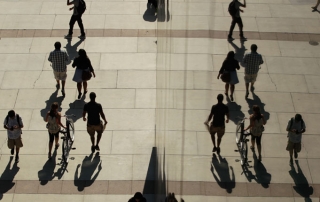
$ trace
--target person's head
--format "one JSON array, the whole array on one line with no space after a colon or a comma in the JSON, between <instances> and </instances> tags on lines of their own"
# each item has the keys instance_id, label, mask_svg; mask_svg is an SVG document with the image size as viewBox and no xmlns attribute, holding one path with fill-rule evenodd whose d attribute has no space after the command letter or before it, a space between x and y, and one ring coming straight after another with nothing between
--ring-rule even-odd
<instances>
[{"instance_id":1,"label":"person's head","mask_svg":"<svg viewBox=\"0 0 320 202\"><path fill-rule=\"evenodd\" d=\"M59 42L55 42L54 46L56 50L60 50L61 46L61 43Z\"/></svg>"},{"instance_id":2,"label":"person's head","mask_svg":"<svg viewBox=\"0 0 320 202\"><path fill-rule=\"evenodd\" d=\"M218 103L222 103L223 99L224 98L222 94L219 94L217 97Z\"/></svg>"},{"instance_id":3,"label":"person's head","mask_svg":"<svg viewBox=\"0 0 320 202\"><path fill-rule=\"evenodd\" d=\"M257 48L258 48L256 44L252 44L251 47L251 51L253 52L257 52Z\"/></svg>"},{"instance_id":4,"label":"person's head","mask_svg":"<svg viewBox=\"0 0 320 202\"><path fill-rule=\"evenodd\" d=\"M91 92L89 95L91 101L95 101L96 95L94 92Z\"/></svg>"},{"instance_id":5,"label":"person's head","mask_svg":"<svg viewBox=\"0 0 320 202\"><path fill-rule=\"evenodd\" d=\"M54 117L55 116L57 111L59 107L58 103L56 102L55 102L51 104L50 115L50 116Z\"/></svg>"},{"instance_id":6,"label":"person's head","mask_svg":"<svg viewBox=\"0 0 320 202\"><path fill-rule=\"evenodd\" d=\"M134 200L135 198L136 202L140 202L140 201L143 197L142 193L140 192L136 192L134 195Z\"/></svg>"},{"instance_id":7,"label":"person's head","mask_svg":"<svg viewBox=\"0 0 320 202\"><path fill-rule=\"evenodd\" d=\"M260 109L261 108L257 105L253 105L252 109L254 114L261 114Z\"/></svg>"},{"instance_id":8,"label":"person's head","mask_svg":"<svg viewBox=\"0 0 320 202\"><path fill-rule=\"evenodd\" d=\"M295 117L295 122L298 122L302 120L302 118L301 114L296 114Z\"/></svg>"},{"instance_id":9,"label":"person's head","mask_svg":"<svg viewBox=\"0 0 320 202\"><path fill-rule=\"evenodd\" d=\"M87 58L87 55L85 50L83 49L79 49L78 53L80 58Z\"/></svg>"},{"instance_id":10,"label":"person's head","mask_svg":"<svg viewBox=\"0 0 320 202\"><path fill-rule=\"evenodd\" d=\"M226 60L230 60L234 59L235 54L234 51L229 51L227 55Z\"/></svg>"},{"instance_id":11,"label":"person's head","mask_svg":"<svg viewBox=\"0 0 320 202\"><path fill-rule=\"evenodd\" d=\"M8 113L8 116L13 119L14 117L15 119L15 111L14 110L10 110Z\"/></svg>"}]
</instances>

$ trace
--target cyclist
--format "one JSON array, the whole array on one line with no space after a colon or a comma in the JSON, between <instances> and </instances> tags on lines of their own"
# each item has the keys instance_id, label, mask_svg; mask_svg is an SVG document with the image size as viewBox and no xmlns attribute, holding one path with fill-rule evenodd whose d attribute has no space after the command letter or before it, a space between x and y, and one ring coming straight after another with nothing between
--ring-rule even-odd
<instances>
[{"instance_id":1,"label":"cyclist","mask_svg":"<svg viewBox=\"0 0 320 202\"><path fill-rule=\"evenodd\" d=\"M61 122L61 115L58 111L59 106L57 102L53 102L55 103L52 103L50 111L48 111L47 116L46 114L45 121L49 123L47 123L47 127L49 135L49 147L48 158L51 159L53 142L55 139L55 150L57 150L59 146L59 142L58 144L59 138L59 132L61 128L61 127L66 128Z\"/></svg>"},{"instance_id":2,"label":"cyclist","mask_svg":"<svg viewBox=\"0 0 320 202\"><path fill-rule=\"evenodd\" d=\"M261 108L257 105L253 105L252 109L254 114L250 115L250 124L245 130L245 131L249 129L250 129L251 137L251 146L250 148L254 151L255 142L256 142L259 156L258 155L258 160L261 161L261 141L262 133L264 129L263 125L267 124L266 123L266 119L265 121L263 114L261 114L260 109Z\"/></svg>"},{"instance_id":3,"label":"cyclist","mask_svg":"<svg viewBox=\"0 0 320 202\"><path fill-rule=\"evenodd\" d=\"M217 104L212 106L211 112L207 120L204 124L208 125L212 118L213 118L209 131L210 132L213 145L214 146L212 152L218 151L217 152L218 156L219 155L221 151L220 147L221 139L225 132L225 123L229 123L229 111L228 106L226 106L223 102L223 98L224 98L222 94L219 94L217 97L218 102ZM215 136L216 132L218 137L217 140L217 145L216 147ZM225 117L226 115L227 119L225 121Z\"/></svg>"},{"instance_id":4,"label":"cyclist","mask_svg":"<svg viewBox=\"0 0 320 202\"><path fill-rule=\"evenodd\" d=\"M89 96L90 98L90 102L89 102L84 105L83 114L83 121L86 121L87 121L87 125L87 131L90 136L91 142L92 143L91 150L93 154L95 151L96 150L100 151L99 144L105 125L106 127L107 122L101 104L95 102L96 94L92 91ZM95 146L95 144L95 132L97 132L97 141ZM100 119L100 115L104 121L104 125L102 125L102 121ZM88 122L86 116L86 115L88 112Z\"/></svg>"}]
</instances>

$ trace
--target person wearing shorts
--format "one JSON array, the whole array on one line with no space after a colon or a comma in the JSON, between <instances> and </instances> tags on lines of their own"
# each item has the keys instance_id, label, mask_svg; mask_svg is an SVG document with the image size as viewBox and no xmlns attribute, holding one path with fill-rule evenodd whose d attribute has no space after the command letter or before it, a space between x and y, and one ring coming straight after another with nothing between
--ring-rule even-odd
<instances>
[{"instance_id":1,"label":"person wearing shorts","mask_svg":"<svg viewBox=\"0 0 320 202\"><path fill-rule=\"evenodd\" d=\"M4 123L4 128L7 129L7 133L8 139L7 144L8 142L8 147L11 151L11 155L14 155L14 149L16 149L16 151L15 162L19 162L19 152L21 147L23 147L22 139L21 136L22 132L21 128L23 128L23 123L21 118L17 113L16 115L14 110L10 110L8 113L8 116L5 118Z\"/></svg>"},{"instance_id":2,"label":"person wearing shorts","mask_svg":"<svg viewBox=\"0 0 320 202\"><path fill-rule=\"evenodd\" d=\"M92 91L89 96L90 98L90 102L89 102L84 105L83 114L83 121L87 121L87 131L90 136L91 141L92 145L91 148L91 152L94 154L95 150L100 151L99 144L100 141L105 127L107 125L107 121L104 114L101 104L95 102L96 94ZM95 145L95 134L97 131L97 140ZM104 126L100 119L100 115L104 122ZM88 122L86 116L86 115L88 112Z\"/></svg>"},{"instance_id":3,"label":"person wearing shorts","mask_svg":"<svg viewBox=\"0 0 320 202\"><path fill-rule=\"evenodd\" d=\"M289 151L290 159L290 163L292 166L293 162L293 153L295 158L298 158L298 154L301 150L301 146L302 134L306 131L306 127L301 115L300 114L296 114L295 117L291 118L288 123L286 130L288 131L288 141L287 145L286 150Z\"/></svg>"},{"instance_id":4,"label":"person wearing shorts","mask_svg":"<svg viewBox=\"0 0 320 202\"><path fill-rule=\"evenodd\" d=\"M61 49L61 43L59 42L55 42L55 45L54 43L55 50L51 52L50 53L48 60L49 61L53 64L51 64L53 71L54 75L54 79L55 77L57 83L56 88L59 89L60 87L60 79L62 84L62 89L61 91L63 96L65 96L65 90L64 90L66 78L67 78L67 62L69 61L69 57L66 51L62 50Z\"/></svg>"},{"instance_id":5,"label":"person wearing shorts","mask_svg":"<svg viewBox=\"0 0 320 202\"><path fill-rule=\"evenodd\" d=\"M223 102L223 96L224 95L220 94L217 97L218 102L217 104L212 106L210 115L209 116L207 120L204 124L207 125L210 133L212 142L213 144L213 148L212 152L216 152L219 156L221 151L220 147L221 141L223 136L225 132L225 123L229 123L229 111L228 106L226 106ZM217 144L216 146L215 135L217 132ZM209 126L209 122L212 120L210 127ZM227 119L225 121L225 117L226 115Z\"/></svg>"},{"instance_id":6,"label":"person wearing shorts","mask_svg":"<svg viewBox=\"0 0 320 202\"><path fill-rule=\"evenodd\" d=\"M256 81L257 75L260 68L260 65L264 63L264 62L261 55L257 53L257 48L258 48L256 44L252 44L251 47L251 53L246 54L243 59L243 63L245 67L245 75L244 77L246 89L246 93L245 97L247 98L249 94L249 83L251 83L251 87L250 88L252 92L254 89L254 84Z\"/></svg>"}]
</instances>

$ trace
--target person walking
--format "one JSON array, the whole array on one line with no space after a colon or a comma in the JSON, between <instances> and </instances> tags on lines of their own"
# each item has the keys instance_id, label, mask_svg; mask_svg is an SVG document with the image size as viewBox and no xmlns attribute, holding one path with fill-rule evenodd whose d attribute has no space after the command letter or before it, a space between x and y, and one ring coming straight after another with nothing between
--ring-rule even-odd
<instances>
[{"instance_id":1,"label":"person walking","mask_svg":"<svg viewBox=\"0 0 320 202\"><path fill-rule=\"evenodd\" d=\"M250 129L251 137L251 145L250 147L253 152L255 151L255 143L257 144L258 154L258 159L260 162L262 158L261 155L261 143L262 133L264 130L264 126L266 123L266 121L263 115L260 111L260 107L257 105L253 105L252 110L253 110L253 114L250 115L250 124L245 130L245 131L249 129Z\"/></svg>"},{"instance_id":2,"label":"person walking","mask_svg":"<svg viewBox=\"0 0 320 202\"><path fill-rule=\"evenodd\" d=\"M317 10L318 7L320 3L320 0L317 0L317 2L315 6L310 8L314 9L312 10Z\"/></svg>"},{"instance_id":3,"label":"person walking","mask_svg":"<svg viewBox=\"0 0 320 202\"><path fill-rule=\"evenodd\" d=\"M57 150L59 146L59 132L61 128L61 127L66 128L61 122L61 113L59 112L58 111L59 106L57 102L53 102L55 103L52 103L50 111L48 111L47 116L46 114L45 120L47 123L47 127L49 135L49 147L48 158L51 159L52 155L51 150L52 152L53 143L55 140L55 150Z\"/></svg>"},{"instance_id":4,"label":"person walking","mask_svg":"<svg viewBox=\"0 0 320 202\"><path fill-rule=\"evenodd\" d=\"M234 51L230 51L227 56L223 63L221 68L220 69L217 79L219 79L221 74L222 75L224 72L228 72L230 75L230 81L225 83L225 95L228 96L229 86L230 88L230 98L232 102L233 100L233 95L235 88L235 84L239 83L239 82L236 70L238 70L240 69L239 62L234 58L235 54Z\"/></svg>"},{"instance_id":5,"label":"person walking","mask_svg":"<svg viewBox=\"0 0 320 202\"><path fill-rule=\"evenodd\" d=\"M218 151L216 152L219 156L221 151L220 147L221 141L223 136L225 132L225 123L229 123L229 111L228 106L226 106L223 102L223 96L224 95L220 94L217 97L218 102L217 104L212 106L210 115L209 116L207 120L207 121L203 123L208 126L211 137L212 142L214 147L213 148L212 152ZM215 135L217 133L217 144L216 146ZM212 120L210 127L209 126L209 122ZM226 115L227 119L225 121L225 117Z\"/></svg>"},{"instance_id":6,"label":"person walking","mask_svg":"<svg viewBox=\"0 0 320 202\"><path fill-rule=\"evenodd\" d=\"M91 150L93 154L95 151L96 150L100 151L99 144L104 129L108 122L107 121L101 105L95 101L97 95L93 92L91 92L89 96L90 98L90 102L86 103L84 106L83 112L82 117L83 115L83 121L87 121L87 131L90 136L91 142L92 143ZM95 143L95 132L97 132L97 140L95 145ZM100 120L100 116L104 121L104 125L102 125L102 121ZM88 112L88 122L86 116L86 115Z\"/></svg>"},{"instance_id":7,"label":"person walking","mask_svg":"<svg viewBox=\"0 0 320 202\"><path fill-rule=\"evenodd\" d=\"M232 0L232 1L229 5L228 9L230 16L231 14L232 20L228 36L228 41L233 40L232 36L234 28L237 23L239 28L240 34L240 39L242 40L246 40L246 39L243 34L243 23L240 14L240 12L245 12L239 7L246 7L246 0L244 0L244 2L243 4L237 0Z\"/></svg>"},{"instance_id":8,"label":"person walking","mask_svg":"<svg viewBox=\"0 0 320 202\"><path fill-rule=\"evenodd\" d=\"M69 30L68 35L65 35L66 40L67 39L71 39L72 37L74 24L77 22L79 26L81 33L82 34L78 37L81 39L85 39L86 37L84 30L84 27L82 21L82 15L86 8L85 2L82 0L74 0L70 2L70 0L67 0L67 5L73 5L73 7L69 9L70 11L73 10L73 14L71 17L69 24Z\"/></svg>"},{"instance_id":9,"label":"person walking","mask_svg":"<svg viewBox=\"0 0 320 202\"><path fill-rule=\"evenodd\" d=\"M128 202L147 202L146 198L143 196L141 192L136 192L132 198L130 198Z\"/></svg>"},{"instance_id":10,"label":"person walking","mask_svg":"<svg viewBox=\"0 0 320 202\"><path fill-rule=\"evenodd\" d=\"M83 85L84 90L84 94L88 93L87 92L87 80L83 80L83 78L82 76L84 72L89 72L95 77L94 69L93 68L91 64L91 62L87 55L85 50L84 49L80 49L78 53L79 55L74 61L72 65L73 68L76 67L75 73L74 74L73 81L77 82L78 95L78 99L80 99L82 94L81 92L82 86Z\"/></svg>"},{"instance_id":11,"label":"person walking","mask_svg":"<svg viewBox=\"0 0 320 202\"><path fill-rule=\"evenodd\" d=\"M302 118L301 114L296 114L295 117L293 117L290 119L286 128L286 131L288 131L288 141L287 145L286 150L289 151L290 159L290 164L293 164L293 157L292 159L293 153L295 158L298 158L298 154L301 150L301 146L302 134L306 132L306 127L305 123Z\"/></svg>"},{"instance_id":12,"label":"person walking","mask_svg":"<svg viewBox=\"0 0 320 202\"><path fill-rule=\"evenodd\" d=\"M251 47L251 53L246 54L243 59L243 63L245 67L245 74L244 78L246 87L246 93L245 97L247 98L249 94L249 89L248 91L249 85L249 83L251 83L251 87L250 88L252 92L254 89L254 84L256 80L258 72L260 68L259 66L264 63L264 62L261 55L258 53L257 52L257 48L258 48L256 44L252 44Z\"/></svg>"},{"instance_id":13,"label":"person walking","mask_svg":"<svg viewBox=\"0 0 320 202\"><path fill-rule=\"evenodd\" d=\"M51 52L50 53L48 60L49 61L51 62L51 65L53 69L54 76L57 82L56 88L59 89L60 87L60 79L62 84L62 89L61 91L63 96L65 96L65 83L67 76L67 62L69 61L69 57L66 51L62 50L61 49L61 43L59 42L55 42L54 46L55 48L55 50Z\"/></svg>"},{"instance_id":14,"label":"person walking","mask_svg":"<svg viewBox=\"0 0 320 202\"><path fill-rule=\"evenodd\" d=\"M16 114L14 110L10 110L4 121L4 128L7 129L7 133L8 141L7 140L8 147L11 151L11 155L14 155L14 149L16 149L15 162L19 163L19 152L21 147L23 147L22 139L21 137L23 125L22 118L17 114Z\"/></svg>"}]
</instances>

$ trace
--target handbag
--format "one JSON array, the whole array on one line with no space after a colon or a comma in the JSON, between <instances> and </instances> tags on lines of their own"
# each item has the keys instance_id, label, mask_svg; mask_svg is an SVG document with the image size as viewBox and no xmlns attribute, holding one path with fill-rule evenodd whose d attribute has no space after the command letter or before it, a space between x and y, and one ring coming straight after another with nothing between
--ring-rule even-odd
<instances>
[{"instance_id":1,"label":"handbag","mask_svg":"<svg viewBox=\"0 0 320 202\"><path fill-rule=\"evenodd\" d=\"M226 83L229 83L231 79L230 73L226 71L224 71L220 78L221 78L222 81Z\"/></svg>"},{"instance_id":2,"label":"handbag","mask_svg":"<svg viewBox=\"0 0 320 202\"><path fill-rule=\"evenodd\" d=\"M83 70L82 73L82 80L85 81L90 80L92 76L91 72L88 70Z\"/></svg>"}]
</instances>

